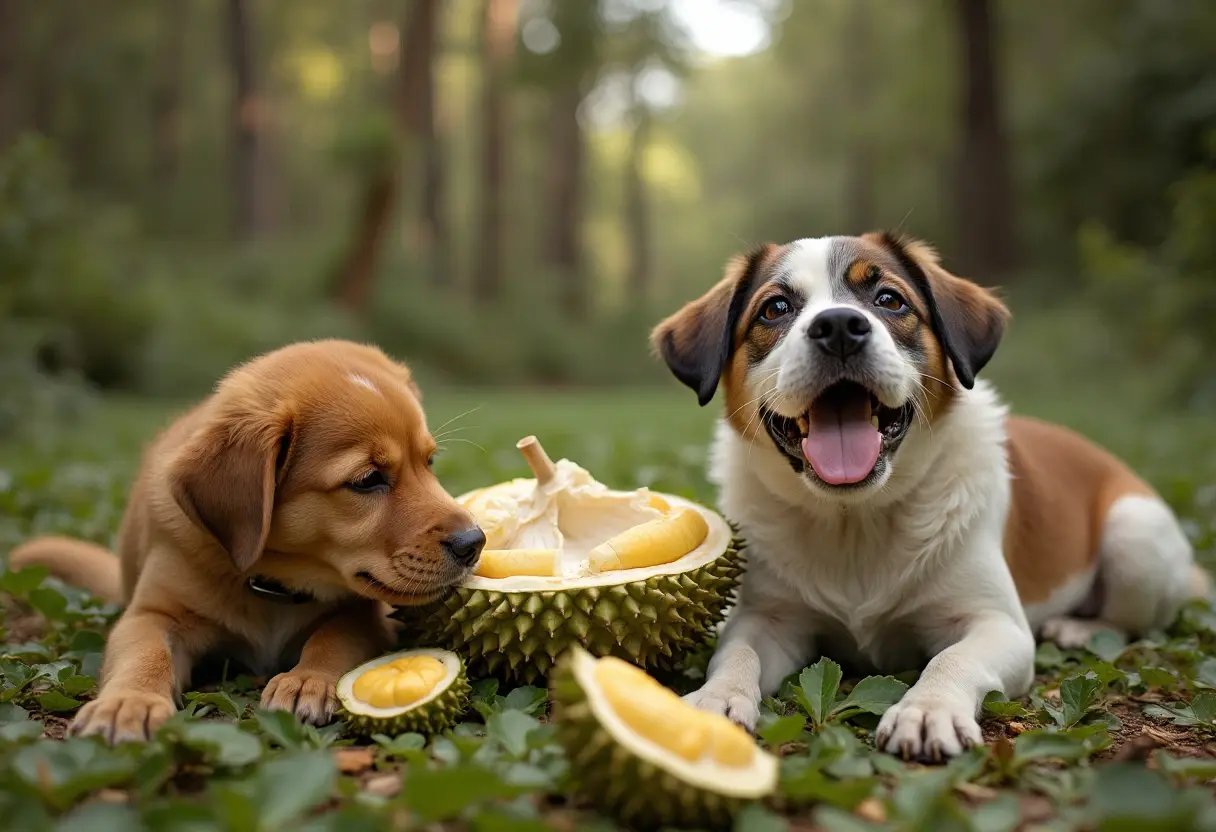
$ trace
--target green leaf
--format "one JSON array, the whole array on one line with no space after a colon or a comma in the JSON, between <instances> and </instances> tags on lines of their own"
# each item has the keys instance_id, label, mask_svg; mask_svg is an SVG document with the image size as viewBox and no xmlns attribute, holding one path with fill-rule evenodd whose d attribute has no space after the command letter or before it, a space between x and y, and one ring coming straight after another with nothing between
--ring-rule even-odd
<instances>
[{"instance_id":1,"label":"green leaf","mask_svg":"<svg viewBox=\"0 0 1216 832\"><path fill-rule=\"evenodd\" d=\"M19 598L27 598L30 592L41 585L43 581L49 574L49 570L43 566L31 566L23 569L7 571L0 573L0 590Z\"/></svg>"},{"instance_id":2,"label":"green leaf","mask_svg":"<svg viewBox=\"0 0 1216 832\"><path fill-rule=\"evenodd\" d=\"M82 629L74 632L68 644L68 650L72 652L103 652L105 644L105 637L103 633L94 630Z\"/></svg>"},{"instance_id":3,"label":"green leaf","mask_svg":"<svg viewBox=\"0 0 1216 832\"><path fill-rule=\"evenodd\" d=\"M56 829L60 832L129 832L143 828L137 811L132 806L111 803L93 802L79 807L59 820Z\"/></svg>"},{"instance_id":4,"label":"green leaf","mask_svg":"<svg viewBox=\"0 0 1216 832\"><path fill-rule=\"evenodd\" d=\"M988 714L1001 717L1021 717L1029 713L1022 703L1006 699L1002 691L992 690L986 695L983 701L983 710Z\"/></svg>"},{"instance_id":5,"label":"green leaf","mask_svg":"<svg viewBox=\"0 0 1216 832\"><path fill-rule=\"evenodd\" d=\"M488 738L497 742L513 757L517 759L523 757L528 752L529 746L528 738L530 733L539 727L539 721L520 710L506 710L492 715L487 721L486 734Z\"/></svg>"},{"instance_id":6,"label":"green leaf","mask_svg":"<svg viewBox=\"0 0 1216 832\"><path fill-rule=\"evenodd\" d=\"M1216 658L1207 658L1198 665L1195 670L1195 682L1202 686L1210 688L1216 688Z\"/></svg>"},{"instance_id":7,"label":"green leaf","mask_svg":"<svg viewBox=\"0 0 1216 832\"><path fill-rule=\"evenodd\" d=\"M1203 724L1210 725L1216 724L1216 693L1205 691L1195 694L1191 702L1190 707L1196 719Z\"/></svg>"},{"instance_id":8,"label":"green leaf","mask_svg":"<svg viewBox=\"0 0 1216 832\"><path fill-rule=\"evenodd\" d=\"M536 715L543 712L547 704L547 693L545 689L532 686L521 686L512 690L504 697L502 705L504 710L518 710L532 715Z\"/></svg>"},{"instance_id":9,"label":"green leaf","mask_svg":"<svg viewBox=\"0 0 1216 832\"><path fill-rule=\"evenodd\" d=\"M1084 759L1110 744L1110 737L1103 725L1085 726L1067 731L1055 731L1037 730L1024 733L1018 736L1014 742L1013 766L1018 767L1032 760L1057 759L1069 762Z\"/></svg>"},{"instance_id":10,"label":"green leaf","mask_svg":"<svg viewBox=\"0 0 1216 832\"><path fill-rule=\"evenodd\" d=\"M1101 629L1094 633L1087 642L1086 647L1089 651L1103 660L1112 663L1117 660L1126 648L1127 644L1126 638L1121 634L1111 629Z\"/></svg>"},{"instance_id":11,"label":"green leaf","mask_svg":"<svg viewBox=\"0 0 1216 832\"><path fill-rule=\"evenodd\" d=\"M221 691L213 692L191 692L184 694L186 702L195 706L200 709L197 713L204 714L210 709L214 709L225 716L234 719L239 719L244 709L229 695Z\"/></svg>"},{"instance_id":12,"label":"green leaf","mask_svg":"<svg viewBox=\"0 0 1216 832\"><path fill-rule=\"evenodd\" d=\"M832 709L832 716L843 719L859 713L866 713L880 716L889 708L899 701L908 689L906 684L890 676L871 676L863 679L857 683L844 700Z\"/></svg>"},{"instance_id":13,"label":"green leaf","mask_svg":"<svg viewBox=\"0 0 1216 832\"><path fill-rule=\"evenodd\" d=\"M1182 800L1169 782L1160 773L1132 763L1111 763L1096 770L1089 810L1100 822L1098 828L1106 830L1168 830L1193 828L1194 806Z\"/></svg>"},{"instance_id":14,"label":"green leaf","mask_svg":"<svg viewBox=\"0 0 1216 832\"><path fill-rule=\"evenodd\" d=\"M971 814L971 826L974 832L1012 832L1017 829L1021 821L1021 808L1018 800L1014 795L1004 794L980 806Z\"/></svg>"},{"instance_id":15,"label":"green leaf","mask_svg":"<svg viewBox=\"0 0 1216 832\"><path fill-rule=\"evenodd\" d=\"M421 758L421 753L426 743L425 737L416 733L404 733L392 738L382 734L373 735L371 739L379 745L389 756L410 759Z\"/></svg>"},{"instance_id":16,"label":"green leaf","mask_svg":"<svg viewBox=\"0 0 1216 832\"><path fill-rule=\"evenodd\" d=\"M1152 666L1147 666L1140 669L1139 674L1141 680L1145 686L1158 688L1164 690L1173 690L1177 688L1179 681L1177 674L1164 668Z\"/></svg>"},{"instance_id":17,"label":"green leaf","mask_svg":"<svg viewBox=\"0 0 1216 832\"><path fill-rule=\"evenodd\" d=\"M1035 658L1036 669L1041 670L1049 670L1063 666L1069 660L1054 642L1043 642L1037 646Z\"/></svg>"},{"instance_id":18,"label":"green leaf","mask_svg":"<svg viewBox=\"0 0 1216 832\"><path fill-rule=\"evenodd\" d=\"M1176 779L1204 782L1216 779L1216 759L1193 757L1176 757L1163 751L1158 751L1152 756L1159 770Z\"/></svg>"},{"instance_id":19,"label":"green leaf","mask_svg":"<svg viewBox=\"0 0 1216 832\"><path fill-rule=\"evenodd\" d=\"M51 620L56 620L62 617L68 603L67 599L59 592L49 587L39 587L29 592L28 600L30 604L47 618Z\"/></svg>"},{"instance_id":20,"label":"green leaf","mask_svg":"<svg viewBox=\"0 0 1216 832\"><path fill-rule=\"evenodd\" d=\"M482 803L512 797L520 793L520 789L507 783L494 771L475 764L460 763L441 769L429 769L416 764L406 772L402 794L403 801L424 823L456 818L467 808Z\"/></svg>"},{"instance_id":21,"label":"green leaf","mask_svg":"<svg viewBox=\"0 0 1216 832\"><path fill-rule=\"evenodd\" d=\"M813 665L803 670L800 675L796 696L797 701L811 718L813 725L816 729L825 724L835 702L842 675L841 667L835 662L826 658L821 658Z\"/></svg>"},{"instance_id":22,"label":"green leaf","mask_svg":"<svg viewBox=\"0 0 1216 832\"><path fill-rule=\"evenodd\" d=\"M203 755L205 759L226 767L241 767L257 760L263 755L263 747L258 738L241 730L235 724L212 721L188 721L174 719L160 730L168 738Z\"/></svg>"},{"instance_id":23,"label":"green leaf","mask_svg":"<svg viewBox=\"0 0 1216 832\"><path fill-rule=\"evenodd\" d=\"M253 720L263 734L273 743L286 749L317 748L327 745L329 740L322 736L314 726L303 724L292 712L281 710L267 710L259 708L253 711ZM335 730L340 730L340 726L335 726Z\"/></svg>"},{"instance_id":24,"label":"green leaf","mask_svg":"<svg viewBox=\"0 0 1216 832\"><path fill-rule=\"evenodd\" d=\"M136 770L136 759L132 754L132 746L112 748L90 738L32 745L21 748L12 758L12 771L29 786L36 790L47 804L58 809L65 809L76 801L79 797L102 788L118 786L129 782Z\"/></svg>"},{"instance_id":25,"label":"green leaf","mask_svg":"<svg viewBox=\"0 0 1216 832\"><path fill-rule=\"evenodd\" d=\"M1062 727L1071 728L1083 719L1094 704L1099 686L1098 679L1087 676L1074 676L1064 680L1060 685L1060 691L1062 706Z\"/></svg>"},{"instance_id":26,"label":"green leaf","mask_svg":"<svg viewBox=\"0 0 1216 832\"><path fill-rule=\"evenodd\" d=\"M54 713L71 711L75 710L81 706L81 701L67 696L57 690L50 690L40 694L36 698L40 708L45 711Z\"/></svg>"},{"instance_id":27,"label":"green leaf","mask_svg":"<svg viewBox=\"0 0 1216 832\"><path fill-rule=\"evenodd\" d=\"M29 720L29 712L25 709L13 703L6 702L0 704L0 724L6 724L16 722L23 722Z\"/></svg>"},{"instance_id":28,"label":"green leaf","mask_svg":"<svg viewBox=\"0 0 1216 832\"><path fill-rule=\"evenodd\" d=\"M312 808L328 801L338 773L330 752L322 750L287 752L260 765L253 780L253 795L257 801L259 819L263 828L280 828Z\"/></svg>"},{"instance_id":29,"label":"green leaf","mask_svg":"<svg viewBox=\"0 0 1216 832\"><path fill-rule=\"evenodd\" d=\"M732 828L733 832L786 832L789 828L789 824L785 819L759 804L749 804L742 809L735 818Z\"/></svg>"},{"instance_id":30,"label":"green leaf","mask_svg":"<svg viewBox=\"0 0 1216 832\"><path fill-rule=\"evenodd\" d=\"M805 728L805 717L795 714L774 718L762 724L757 732L762 741L770 747L778 747L782 744L797 741L803 736Z\"/></svg>"}]
</instances>

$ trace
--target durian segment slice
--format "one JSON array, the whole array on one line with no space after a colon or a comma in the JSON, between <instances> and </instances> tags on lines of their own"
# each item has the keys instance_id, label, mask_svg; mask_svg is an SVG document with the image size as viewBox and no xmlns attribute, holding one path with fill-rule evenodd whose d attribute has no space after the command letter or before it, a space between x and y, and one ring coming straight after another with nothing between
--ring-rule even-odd
<instances>
[{"instance_id":1,"label":"durian segment slice","mask_svg":"<svg viewBox=\"0 0 1216 832\"><path fill-rule=\"evenodd\" d=\"M341 715L351 733L364 736L376 733L394 734L403 732L436 733L451 727L467 705L469 692L463 662L456 653L440 649L427 648L409 650L380 657L357 667L340 678L337 687Z\"/></svg>"},{"instance_id":2,"label":"durian segment slice","mask_svg":"<svg viewBox=\"0 0 1216 832\"><path fill-rule=\"evenodd\" d=\"M559 574L558 569L559 551L551 547L541 549L499 549L483 550L474 573L478 576L488 578L503 578L519 576L553 576Z\"/></svg>"},{"instance_id":3,"label":"durian segment slice","mask_svg":"<svg viewBox=\"0 0 1216 832\"><path fill-rule=\"evenodd\" d=\"M592 572L650 567L671 562L698 548L709 534L709 525L700 513L693 509L682 509L638 525L618 534L591 550L588 561Z\"/></svg>"},{"instance_id":4,"label":"durian segment slice","mask_svg":"<svg viewBox=\"0 0 1216 832\"><path fill-rule=\"evenodd\" d=\"M686 826L729 829L733 816L750 800L761 799L775 792L778 776L777 758L758 748L748 735L721 716L700 712L629 664L610 658L597 660L578 647L563 661L553 679L557 734L570 759L572 776L580 792L631 828Z\"/></svg>"},{"instance_id":5,"label":"durian segment slice","mask_svg":"<svg viewBox=\"0 0 1216 832\"><path fill-rule=\"evenodd\" d=\"M525 576L579 578L607 571L642 568L674 562L698 548L710 532L704 516L673 508L669 500L644 488L631 491L613 491L570 460L551 461L535 437L526 437L517 444L535 474L535 479L518 479L474 491L458 499L472 514L487 535L487 550L475 574L482 578L499 579ZM495 552L499 550L533 550L553 549L559 552L551 570L547 559L520 555L516 564Z\"/></svg>"}]
</instances>

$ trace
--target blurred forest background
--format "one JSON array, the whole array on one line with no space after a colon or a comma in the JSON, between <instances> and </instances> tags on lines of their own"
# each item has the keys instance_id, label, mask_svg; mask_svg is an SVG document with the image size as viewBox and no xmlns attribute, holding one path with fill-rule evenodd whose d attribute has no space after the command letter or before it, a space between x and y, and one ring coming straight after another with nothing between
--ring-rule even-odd
<instances>
[{"instance_id":1,"label":"blurred forest background","mask_svg":"<svg viewBox=\"0 0 1216 832\"><path fill-rule=\"evenodd\" d=\"M203 394L229 365L292 339L334 335L373 341L415 365L425 385L563 387L676 385L648 354L645 335L655 320L715 281L727 256L762 241L894 227L934 241L954 269L1005 290L1016 319L993 371L1017 406L1089 427L1084 414L1211 414L1216 398L1216 132L1216 5L1208 0L1072 0L1050 6L1006 0L242 0L0 0L0 433L17 436L104 394L181 401ZM1127 420L1123 435L1138 436L1145 423Z\"/></svg>"}]
</instances>

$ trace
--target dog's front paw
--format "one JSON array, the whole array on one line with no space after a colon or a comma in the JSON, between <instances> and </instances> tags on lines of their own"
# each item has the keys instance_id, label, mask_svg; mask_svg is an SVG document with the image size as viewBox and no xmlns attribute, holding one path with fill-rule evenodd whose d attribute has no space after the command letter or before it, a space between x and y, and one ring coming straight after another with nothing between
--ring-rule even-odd
<instances>
[{"instance_id":1,"label":"dog's front paw","mask_svg":"<svg viewBox=\"0 0 1216 832\"><path fill-rule=\"evenodd\" d=\"M273 676L266 686L261 697L261 707L271 710L284 710L293 712L300 721L316 725L324 725L331 721L336 708L336 679L329 675L297 669Z\"/></svg>"},{"instance_id":2,"label":"dog's front paw","mask_svg":"<svg viewBox=\"0 0 1216 832\"><path fill-rule=\"evenodd\" d=\"M983 743L982 733L975 717L973 706L960 701L930 695L917 696L914 690L885 712L879 724L876 736L876 744L878 748L907 759L923 759L936 762L961 754L964 750Z\"/></svg>"},{"instance_id":3,"label":"dog's front paw","mask_svg":"<svg viewBox=\"0 0 1216 832\"><path fill-rule=\"evenodd\" d=\"M158 728L173 715L176 709L174 703L167 697L140 691L116 691L102 693L96 700L86 703L75 716L69 730L70 734L78 736L99 735L112 744L130 741L148 741Z\"/></svg>"},{"instance_id":4,"label":"dog's front paw","mask_svg":"<svg viewBox=\"0 0 1216 832\"><path fill-rule=\"evenodd\" d=\"M758 689L753 692L730 688L719 688L708 685L685 696L684 700L695 707L708 712L726 716L734 722L749 731L753 731L758 721L759 713L760 694Z\"/></svg>"}]
</instances>

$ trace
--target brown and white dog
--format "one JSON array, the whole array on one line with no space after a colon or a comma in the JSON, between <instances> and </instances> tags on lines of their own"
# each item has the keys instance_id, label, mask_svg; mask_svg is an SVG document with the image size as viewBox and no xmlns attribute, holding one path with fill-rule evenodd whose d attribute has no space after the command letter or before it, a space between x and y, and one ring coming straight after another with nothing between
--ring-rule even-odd
<instances>
[{"instance_id":1,"label":"brown and white dog","mask_svg":"<svg viewBox=\"0 0 1216 832\"><path fill-rule=\"evenodd\" d=\"M408 369L372 347L341 341L323 341L286 346L233 369L207 399L174 422L146 451L118 536L118 557L93 543L57 537L35 539L13 551L11 566L46 565L55 576L127 606L108 638L99 695L80 710L71 727L75 734L99 734L113 742L148 738L171 714L195 664L206 654L234 658L259 675L274 673L262 695L263 707L290 710L303 720L324 724L335 712L335 685L341 674L391 647L387 607L426 603L471 573L486 538L468 515L443 488L429 467L436 448Z\"/></svg>"},{"instance_id":2,"label":"brown and white dog","mask_svg":"<svg viewBox=\"0 0 1216 832\"><path fill-rule=\"evenodd\" d=\"M1208 576L1193 564L1191 547L1167 505L1117 459L1064 428L1009 416L991 387L975 378L998 346L1009 312L988 290L947 272L927 245L880 234L768 244L730 263L723 281L656 327L652 341L675 375L708 404L720 382L725 390L726 414L717 431L710 464L724 513L740 525L751 556L737 606L726 623L704 685L689 701L752 728L761 698L820 653L888 672L926 664L918 681L880 721L877 744L903 756L942 759L983 740L975 716L988 691L1022 696L1033 678L1034 632L1069 646L1083 644L1099 627L1137 633L1168 624L1186 599L1208 593Z\"/></svg>"}]
</instances>

